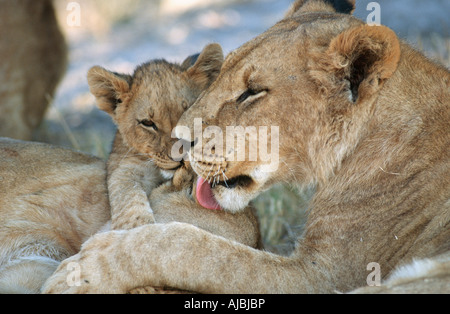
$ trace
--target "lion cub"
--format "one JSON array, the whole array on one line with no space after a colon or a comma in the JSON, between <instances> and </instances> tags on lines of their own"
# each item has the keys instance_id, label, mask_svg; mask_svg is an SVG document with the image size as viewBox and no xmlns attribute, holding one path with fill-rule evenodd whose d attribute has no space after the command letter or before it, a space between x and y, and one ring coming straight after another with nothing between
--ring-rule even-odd
<instances>
[{"instance_id":1,"label":"lion cub","mask_svg":"<svg viewBox=\"0 0 450 314\"><path fill-rule=\"evenodd\" d=\"M171 158L171 149L176 140L172 138L172 131L184 111L192 105L198 97L218 76L224 59L222 49L217 43L206 46L201 55L191 56L180 65L169 63L163 60L154 60L138 67L132 76L114 73L97 66L92 68L87 75L91 92L96 98L99 108L111 115L118 129L107 165L107 181L112 217L112 229L129 229L156 222L148 198L151 192L165 181L173 178L176 170L187 167ZM178 181L191 181L185 176L192 172L181 169L174 178L174 185L183 183Z\"/></svg>"}]
</instances>

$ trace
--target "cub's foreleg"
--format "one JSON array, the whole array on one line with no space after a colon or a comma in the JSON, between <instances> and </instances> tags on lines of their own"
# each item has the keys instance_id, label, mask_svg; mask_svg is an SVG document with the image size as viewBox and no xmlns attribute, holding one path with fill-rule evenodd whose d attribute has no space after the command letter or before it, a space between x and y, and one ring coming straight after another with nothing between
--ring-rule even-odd
<instances>
[{"instance_id":1,"label":"cub's foreleg","mask_svg":"<svg viewBox=\"0 0 450 314\"><path fill-rule=\"evenodd\" d=\"M162 181L159 172L155 166L149 162L145 162L135 157L128 157L121 160L119 165L109 174L108 181L108 189L111 208L112 220L112 230L127 230L155 222L154 216L148 198L148 196L153 189L160 185Z\"/></svg>"}]
</instances>

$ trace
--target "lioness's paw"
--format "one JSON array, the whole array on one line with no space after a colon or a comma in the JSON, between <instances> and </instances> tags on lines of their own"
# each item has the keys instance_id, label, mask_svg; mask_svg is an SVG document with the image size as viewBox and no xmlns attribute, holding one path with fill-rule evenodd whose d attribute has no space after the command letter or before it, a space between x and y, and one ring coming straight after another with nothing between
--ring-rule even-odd
<instances>
[{"instance_id":1,"label":"lioness's paw","mask_svg":"<svg viewBox=\"0 0 450 314\"><path fill-rule=\"evenodd\" d=\"M112 230L129 230L150 224L154 224L155 220L154 216L152 212L144 211L139 211L135 210L132 214L128 215L122 215L117 218L113 217L112 222Z\"/></svg>"},{"instance_id":2,"label":"lioness's paw","mask_svg":"<svg viewBox=\"0 0 450 314\"><path fill-rule=\"evenodd\" d=\"M42 293L49 294L84 294L107 293L123 293L118 282L111 282L110 278L111 268L114 267L115 256L114 255L117 250L114 245L120 242L120 237L124 232L113 231L95 235L84 244L79 254L73 256L63 261L53 275L47 280L42 289ZM114 261L109 264L108 261Z\"/></svg>"},{"instance_id":3,"label":"lioness's paw","mask_svg":"<svg viewBox=\"0 0 450 314\"><path fill-rule=\"evenodd\" d=\"M79 255L76 255L62 262L55 273L49 278L42 288L42 293L47 294L78 294L89 293L89 290L87 288L89 284L89 280L85 279L82 279L79 263Z\"/></svg>"}]
</instances>

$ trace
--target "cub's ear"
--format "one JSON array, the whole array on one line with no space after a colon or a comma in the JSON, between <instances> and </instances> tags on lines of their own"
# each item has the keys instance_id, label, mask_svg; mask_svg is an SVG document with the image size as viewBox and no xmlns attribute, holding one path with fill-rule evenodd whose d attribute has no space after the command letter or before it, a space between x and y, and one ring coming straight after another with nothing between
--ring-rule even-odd
<instances>
[{"instance_id":1,"label":"cub's ear","mask_svg":"<svg viewBox=\"0 0 450 314\"><path fill-rule=\"evenodd\" d=\"M130 90L131 76L111 72L99 66L95 66L88 71L88 82L91 92L96 98L98 108L113 116L118 105L119 105L123 102L126 95Z\"/></svg>"},{"instance_id":2,"label":"cub's ear","mask_svg":"<svg viewBox=\"0 0 450 314\"><path fill-rule=\"evenodd\" d=\"M204 48L198 57L194 65L187 70L187 73L191 79L199 85L201 89L205 89L211 85L218 76L222 67L224 60L223 50L219 44L210 44ZM185 62L189 60L189 58Z\"/></svg>"},{"instance_id":3,"label":"cub's ear","mask_svg":"<svg viewBox=\"0 0 450 314\"><path fill-rule=\"evenodd\" d=\"M185 59L181 65L183 71L187 71L190 67L194 66L198 59L200 55L200 53L197 54L189 56L186 60Z\"/></svg>"},{"instance_id":4,"label":"cub's ear","mask_svg":"<svg viewBox=\"0 0 450 314\"><path fill-rule=\"evenodd\" d=\"M296 0L291 6L288 12L286 13L285 18L289 18L301 13L312 12L331 12L348 14L352 14L355 9L355 4L356 0Z\"/></svg>"},{"instance_id":5,"label":"cub's ear","mask_svg":"<svg viewBox=\"0 0 450 314\"><path fill-rule=\"evenodd\" d=\"M397 69L401 55L401 50L399 41L395 33L385 26L374 26L362 25L345 31L332 40L327 52L322 57L320 63L322 63L322 74L327 76L332 75L331 84L338 85L330 88L330 90L345 90L349 98L354 102L361 102L369 98L379 91L383 85L385 81L391 77Z\"/></svg>"}]
</instances>

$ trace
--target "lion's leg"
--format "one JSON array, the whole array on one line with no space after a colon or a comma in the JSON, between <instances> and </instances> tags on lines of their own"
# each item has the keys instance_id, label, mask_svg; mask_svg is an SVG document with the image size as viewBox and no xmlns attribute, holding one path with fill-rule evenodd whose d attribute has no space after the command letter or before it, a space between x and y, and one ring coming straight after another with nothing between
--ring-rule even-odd
<instances>
[{"instance_id":1,"label":"lion's leg","mask_svg":"<svg viewBox=\"0 0 450 314\"><path fill-rule=\"evenodd\" d=\"M324 285L329 282L323 267L328 263L313 253L304 255L302 259L283 257L257 250L213 235L187 224L174 223L165 225L160 224L150 225L124 232L111 232L97 235L86 242L80 253L63 262L53 276L46 282L43 293L126 293L134 288L146 286L175 288L183 290L204 293L302 293L318 291L330 292L330 287ZM81 271L80 286L68 287L66 280L68 274L67 263L79 263Z\"/></svg>"},{"instance_id":2,"label":"lion's leg","mask_svg":"<svg viewBox=\"0 0 450 314\"><path fill-rule=\"evenodd\" d=\"M0 271L0 294L35 294L40 293L42 286L48 278L52 275L59 265L61 263L51 258L40 256L29 256L27 257L22 257L11 261L4 267Z\"/></svg>"},{"instance_id":3,"label":"lion's leg","mask_svg":"<svg viewBox=\"0 0 450 314\"><path fill-rule=\"evenodd\" d=\"M148 193L156 187L157 178L155 174L156 169L151 169L138 164L140 162L135 159L127 158L128 163L120 165L110 176L108 180L108 188L111 208L112 220L111 228L114 230L126 230L135 228L143 225L150 224L155 222L153 211L148 200Z\"/></svg>"},{"instance_id":4,"label":"lion's leg","mask_svg":"<svg viewBox=\"0 0 450 314\"><path fill-rule=\"evenodd\" d=\"M302 257L284 257L248 247L208 233L186 224L175 223L167 225L159 225L141 228L138 232L126 234L115 252L125 252L132 243L146 239L157 246L164 247L164 250L149 250L143 246L133 247L133 256L128 256L131 260L119 266L118 277L130 279L123 284L133 286L137 282L147 285L166 287L173 287L187 291L194 291L200 293L293 293L332 292L334 288L323 284L329 282L327 275L328 262L314 252L310 252L306 249L297 251ZM144 260L142 256L149 256ZM117 259L116 261L126 261Z\"/></svg>"}]
</instances>

